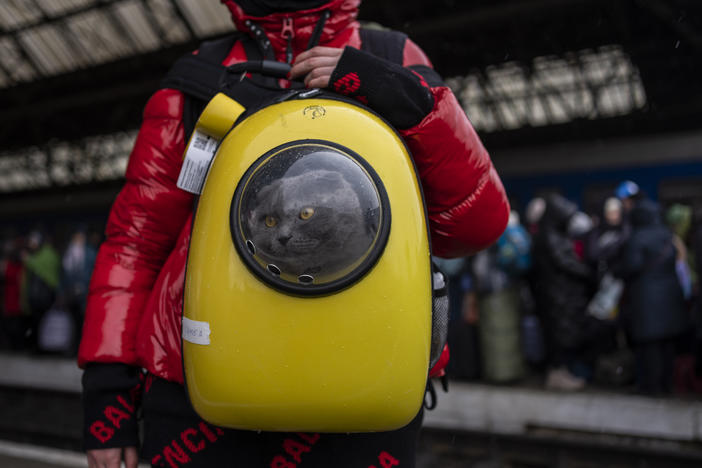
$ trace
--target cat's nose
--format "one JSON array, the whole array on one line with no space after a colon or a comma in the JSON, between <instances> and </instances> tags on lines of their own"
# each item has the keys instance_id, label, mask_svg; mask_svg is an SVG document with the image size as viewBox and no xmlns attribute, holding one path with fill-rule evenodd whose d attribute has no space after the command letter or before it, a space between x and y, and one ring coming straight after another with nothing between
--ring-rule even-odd
<instances>
[{"instance_id":1,"label":"cat's nose","mask_svg":"<svg viewBox=\"0 0 702 468\"><path fill-rule=\"evenodd\" d=\"M289 235L290 236L284 236L278 237L278 241L284 246L286 245L288 241L293 237Z\"/></svg>"}]
</instances>

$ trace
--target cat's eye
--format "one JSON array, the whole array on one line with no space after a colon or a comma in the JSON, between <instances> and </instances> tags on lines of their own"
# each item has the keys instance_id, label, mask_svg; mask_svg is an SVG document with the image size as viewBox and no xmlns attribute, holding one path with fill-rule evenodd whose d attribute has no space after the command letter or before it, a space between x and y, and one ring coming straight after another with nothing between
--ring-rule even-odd
<instances>
[{"instance_id":1,"label":"cat's eye","mask_svg":"<svg viewBox=\"0 0 702 468\"><path fill-rule=\"evenodd\" d=\"M302 209L300 213L300 219L305 220L310 219L314 214L314 209L310 207L309 207Z\"/></svg>"},{"instance_id":2,"label":"cat's eye","mask_svg":"<svg viewBox=\"0 0 702 468\"><path fill-rule=\"evenodd\" d=\"M274 227L277 223L277 221L275 217L268 215L270 216L266 216L265 221L265 225L270 228Z\"/></svg>"}]
</instances>

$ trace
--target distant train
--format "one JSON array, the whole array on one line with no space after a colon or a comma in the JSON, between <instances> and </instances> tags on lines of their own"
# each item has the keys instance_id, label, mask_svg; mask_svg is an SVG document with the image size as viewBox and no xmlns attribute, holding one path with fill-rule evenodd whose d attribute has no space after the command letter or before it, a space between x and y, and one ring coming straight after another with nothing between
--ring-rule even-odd
<instances>
[{"instance_id":1,"label":"distant train","mask_svg":"<svg viewBox=\"0 0 702 468\"><path fill-rule=\"evenodd\" d=\"M555 191L578 203L588 213L599 213L602 202L608 197L613 195L615 187L623 180L634 180L648 196L665 206L677 202L700 206L702 202L702 132L681 134L660 135L623 140L603 140L568 143L539 148L513 149L493 152L492 157L504 183L514 208L521 210L534 197L551 191Z\"/></svg>"}]
</instances>

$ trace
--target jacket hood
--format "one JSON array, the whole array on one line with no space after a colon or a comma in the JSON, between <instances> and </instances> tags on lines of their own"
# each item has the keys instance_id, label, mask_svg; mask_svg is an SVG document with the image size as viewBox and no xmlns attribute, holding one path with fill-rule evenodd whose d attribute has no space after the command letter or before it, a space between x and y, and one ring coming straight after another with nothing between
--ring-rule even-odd
<instances>
[{"instance_id":1,"label":"jacket hood","mask_svg":"<svg viewBox=\"0 0 702 468\"><path fill-rule=\"evenodd\" d=\"M662 224L661 214L658 205L652 201L647 199L643 199L636 203L630 214L630 221L633 226L639 226L637 227L656 225Z\"/></svg>"},{"instance_id":2,"label":"jacket hood","mask_svg":"<svg viewBox=\"0 0 702 468\"><path fill-rule=\"evenodd\" d=\"M253 16L246 13L236 0L221 0L230 10L234 24L239 31L250 33L251 29L246 22L251 21L263 29L270 40L277 57L283 55L286 47L286 39L283 35L283 26L285 21L292 20L294 35L292 39L293 50L295 54L305 50L316 26L323 12L328 10L331 14L324 27L318 44L325 45L331 45L332 41L340 36L348 40L348 36L340 33L349 30L349 36L351 31L358 28L358 24L356 20L361 0L334 0L326 2L316 7L304 10L274 13L266 16Z\"/></svg>"}]
</instances>

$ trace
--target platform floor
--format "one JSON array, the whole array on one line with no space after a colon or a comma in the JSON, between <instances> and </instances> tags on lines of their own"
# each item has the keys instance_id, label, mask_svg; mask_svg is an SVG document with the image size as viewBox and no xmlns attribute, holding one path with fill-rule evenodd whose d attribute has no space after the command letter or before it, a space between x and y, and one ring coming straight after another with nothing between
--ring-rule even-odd
<instances>
[{"instance_id":1,"label":"platform floor","mask_svg":"<svg viewBox=\"0 0 702 468\"><path fill-rule=\"evenodd\" d=\"M84 468L88 466L85 454L33 445L21 444L12 442L0 441L0 467L5 468ZM148 468L148 464L141 464L138 468Z\"/></svg>"},{"instance_id":2,"label":"platform floor","mask_svg":"<svg viewBox=\"0 0 702 468\"><path fill-rule=\"evenodd\" d=\"M426 412L425 427L503 434L525 435L535 431L552 430L578 431L594 434L605 434L691 442L702 442L702 400L670 398L654 398L593 390L570 393L556 392L517 386L511 387L451 382L449 393L439 394L439 403L434 411Z\"/></svg>"},{"instance_id":3,"label":"platform floor","mask_svg":"<svg viewBox=\"0 0 702 468\"><path fill-rule=\"evenodd\" d=\"M513 435L527 435L533 431L559 430L649 438L664 441L702 443L702 400L669 398L662 399L620 394L598 390L587 390L575 393L562 393L518 386L496 386L451 382L449 394L438 390L438 405L435 410L426 412L425 426L430 428ZM23 355L0 354L0 386L11 388L27 388L79 394L81 373L73 360L57 358L30 357Z\"/></svg>"}]
</instances>

